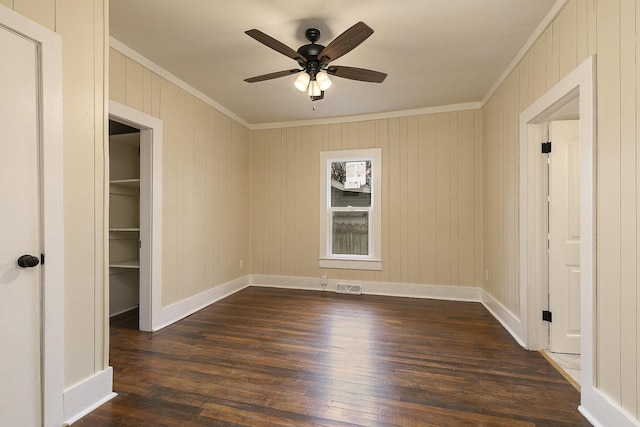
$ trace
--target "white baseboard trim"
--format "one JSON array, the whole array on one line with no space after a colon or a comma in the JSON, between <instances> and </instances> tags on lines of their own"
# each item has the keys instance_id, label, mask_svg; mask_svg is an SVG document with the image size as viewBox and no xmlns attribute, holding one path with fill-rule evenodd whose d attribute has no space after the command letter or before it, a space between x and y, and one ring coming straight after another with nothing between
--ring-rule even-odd
<instances>
[{"instance_id":1,"label":"white baseboard trim","mask_svg":"<svg viewBox=\"0 0 640 427\"><path fill-rule=\"evenodd\" d=\"M109 314L109 318L111 318L119 315L133 310L138 308L140 306L138 304L131 306L131 307L120 310L118 312L112 313Z\"/></svg>"},{"instance_id":2,"label":"white baseboard trim","mask_svg":"<svg viewBox=\"0 0 640 427\"><path fill-rule=\"evenodd\" d=\"M316 290L320 291L325 290L322 286L320 278L299 277L289 276L261 275L250 275L249 280L250 286L293 289L308 290Z\"/></svg>"},{"instance_id":3,"label":"white baseboard trim","mask_svg":"<svg viewBox=\"0 0 640 427\"><path fill-rule=\"evenodd\" d=\"M526 337L523 332L523 326L521 320L517 317L494 297L482 288L481 290L481 302L485 307L502 325L523 348L527 348L526 343Z\"/></svg>"},{"instance_id":4,"label":"white baseboard trim","mask_svg":"<svg viewBox=\"0 0 640 427\"><path fill-rule=\"evenodd\" d=\"M600 391L594 388L586 389L583 387L581 391L581 404L578 409L583 416L595 427L606 427L610 426L623 427L640 427L640 422Z\"/></svg>"},{"instance_id":5,"label":"white baseboard trim","mask_svg":"<svg viewBox=\"0 0 640 427\"><path fill-rule=\"evenodd\" d=\"M329 279L326 287L322 286L320 278L262 275L250 275L250 286L324 291L335 291L337 284L362 285L362 294L403 297L422 298L462 301L481 302L481 288L465 287L400 283L360 281L333 279Z\"/></svg>"},{"instance_id":6,"label":"white baseboard trim","mask_svg":"<svg viewBox=\"0 0 640 427\"><path fill-rule=\"evenodd\" d=\"M186 299L162 308L160 313L157 317L152 326L152 331L157 331L178 321L196 312L209 305L241 290L249 286L249 280L250 276L247 275L233 280Z\"/></svg>"},{"instance_id":7,"label":"white baseboard trim","mask_svg":"<svg viewBox=\"0 0 640 427\"><path fill-rule=\"evenodd\" d=\"M115 397L117 395L112 391L113 377L113 370L111 366L106 369L98 373L69 388L64 391L64 403L63 418L66 424L72 424L98 407Z\"/></svg>"}]
</instances>

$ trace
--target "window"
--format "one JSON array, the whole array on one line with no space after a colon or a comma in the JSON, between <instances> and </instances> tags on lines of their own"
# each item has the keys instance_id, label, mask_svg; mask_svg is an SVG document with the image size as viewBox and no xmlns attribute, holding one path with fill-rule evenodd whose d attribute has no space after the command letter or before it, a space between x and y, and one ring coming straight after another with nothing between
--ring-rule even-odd
<instances>
[{"instance_id":1,"label":"window","mask_svg":"<svg viewBox=\"0 0 640 427\"><path fill-rule=\"evenodd\" d=\"M382 270L381 249L380 187L381 177L381 149L364 149L326 152L321 152L320 200L320 249L319 266L326 268L335 268L377 270Z\"/></svg>"}]
</instances>

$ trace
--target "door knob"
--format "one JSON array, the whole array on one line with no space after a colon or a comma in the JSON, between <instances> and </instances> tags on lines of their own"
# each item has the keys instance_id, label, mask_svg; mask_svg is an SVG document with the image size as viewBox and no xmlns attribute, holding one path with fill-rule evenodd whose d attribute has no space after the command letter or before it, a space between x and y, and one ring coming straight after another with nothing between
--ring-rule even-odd
<instances>
[{"instance_id":1,"label":"door knob","mask_svg":"<svg viewBox=\"0 0 640 427\"><path fill-rule=\"evenodd\" d=\"M23 255L18 258L17 263L19 267L25 268L29 268L37 266L39 264L40 260L39 258L31 255Z\"/></svg>"}]
</instances>

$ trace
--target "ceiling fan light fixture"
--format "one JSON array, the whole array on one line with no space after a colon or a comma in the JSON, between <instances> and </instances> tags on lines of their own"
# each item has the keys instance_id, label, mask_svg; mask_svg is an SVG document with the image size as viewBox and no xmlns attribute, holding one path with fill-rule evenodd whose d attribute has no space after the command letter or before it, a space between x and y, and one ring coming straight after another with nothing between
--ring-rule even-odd
<instances>
[{"instance_id":1,"label":"ceiling fan light fixture","mask_svg":"<svg viewBox=\"0 0 640 427\"><path fill-rule=\"evenodd\" d=\"M306 91L309 85L310 80L310 76L306 72L302 72L296 79L294 83L295 87L299 90L304 92L305 91Z\"/></svg>"},{"instance_id":2,"label":"ceiling fan light fixture","mask_svg":"<svg viewBox=\"0 0 640 427\"><path fill-rule=\"evenodd\" d=\"M316 73L316 82L322 92L326 90L330 87L332 83L327 73L323 71Z\"/></svg>"},{"instance_id":3,"label":"ceiling fan light fixture","mask_svg":"<svg viewBox=\"0 0 640 427\"><path fill-rule=\"evenodd\" d=\"M312 79L309 85L308 94L311 97L317 97L321 95L321 91L320 87L316 81Z\"/></svg>"}]
</instances>

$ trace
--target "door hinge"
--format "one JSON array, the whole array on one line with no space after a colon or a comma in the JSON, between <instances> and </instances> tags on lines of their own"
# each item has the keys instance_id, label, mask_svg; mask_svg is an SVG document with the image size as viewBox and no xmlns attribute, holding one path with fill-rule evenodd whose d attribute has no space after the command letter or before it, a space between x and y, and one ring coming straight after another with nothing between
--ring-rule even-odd
<instances>
[{"instance_id":1,"label":"door hinge","mask_svg":"<svg viewBox=\"0 0 640 427\"><path fill-rule=\"evenodd\" d=\"M552 322L552 312L547 310L543 310L542 313L542 320L545 321Z\"/></svg>"},{"instance_id":2,"label":"door hinge","mask_svg":"<svg viewBox=\"0 0 640 427\"><path fill-rule=\"evenodd\" d=\"M551 142L549 141L550 142L545 142L541 144L541 151L543 154L550 153L551 153Z\"/></svg>"}]
</instances>

